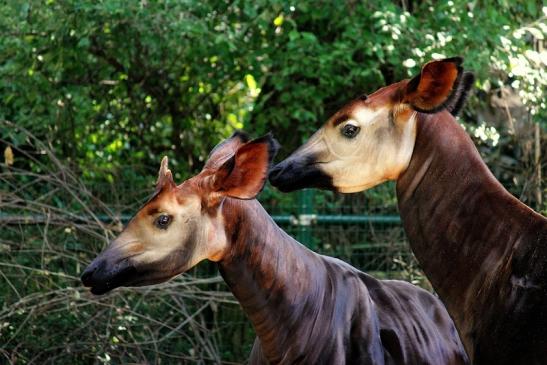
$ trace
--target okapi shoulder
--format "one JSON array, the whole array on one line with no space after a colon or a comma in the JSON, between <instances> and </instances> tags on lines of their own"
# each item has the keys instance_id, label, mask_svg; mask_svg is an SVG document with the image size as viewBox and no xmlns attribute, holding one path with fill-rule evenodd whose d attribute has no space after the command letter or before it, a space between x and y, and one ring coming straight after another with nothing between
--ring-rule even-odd
<instances>
[{"instance_id":1,"label":"okapi shoulder","mask_svg":"<svg viewBox=\"0 0 547 365\"><path fill-rule=\"evenodd\" d=\"M353 345L352 351L369 354L365 358L377 359L382 358L381 363L390 364L408 364L412 363L435 364L467 364L469 361L454 324L444 306L437 297L423 289L402 281L392 280L379 280L354 268L346 263L336 259L324 257L331 276L332 287L335 291L332 295L336 301L343 302L345 307L353 311L346 318L351 329L350 341Z\"/></svg>"}]
</instances>

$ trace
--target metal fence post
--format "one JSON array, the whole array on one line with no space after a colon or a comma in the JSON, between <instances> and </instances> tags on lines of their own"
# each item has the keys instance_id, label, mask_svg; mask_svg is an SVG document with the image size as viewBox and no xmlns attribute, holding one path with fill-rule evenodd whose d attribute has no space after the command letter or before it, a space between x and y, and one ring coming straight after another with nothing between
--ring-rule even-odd
<instances>
[{"instance_id":1,"label":"metal fence post","mask_svg":"<svg viewBox=\"0 0 547 365\"><path fill-rule=\"evenodd\" d=\"M314 194L313 190L309 189L305 189L298 192L298 204L297 208L298 220L297 239L303 244L310 248L315 249L312 237L312 231L311 226L315 218L313 203L313 198Z\"/></svg>"}]
</instances>

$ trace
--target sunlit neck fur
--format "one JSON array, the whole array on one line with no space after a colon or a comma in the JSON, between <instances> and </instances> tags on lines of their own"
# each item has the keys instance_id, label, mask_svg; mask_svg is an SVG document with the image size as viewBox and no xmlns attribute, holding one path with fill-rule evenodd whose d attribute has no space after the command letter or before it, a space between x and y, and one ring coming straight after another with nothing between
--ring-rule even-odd
<instances>
[{"instance_id":1,"label":"sunlit neck fur","mask_svg":"<svg viewBox=\"0 0 547 365\"><path fill-rule=\"evenodd\" d=\"M478 301L494 297L500 289L496 287L504 275L516 247L526 241L527 234L538 236L540 230L547 227L543 218L514 197L498 182L482 160L472 141L452 115L445 111L430 115L419 113L415 150L410 165L397 182L397 193L400 212L412 249L425 272L453 316L465 341L474 329L474 323L480 319L462 317L474 313L488 314L479 310L483 305L488 308L488 303ZM467 328L461 328L463 322Z\"/></svg>"},{"instance_id":2,"label":"sunlit neck fur","mask_svg":"<svg viewBox=\"0 0 547 365\"><path fill-rule=\"evenodd\" d=\"M285 336L292 335L290 329L297 331L303 309L307 308L308 314L317 312L309 309L318 305L322 296L323 286L319 284L320 280L325 281L325 272L315 254L293 239L277 226L257 200L242 200L226 198L221 208L225 221L228 248L219 264L221 274L251 320L263 345L265 354L273 356L284 352L283 346L291 340ZM285 306L291 310L284 310ZM283 322L283 329L279 326Z\"/></svg>"},{"instance_id":3,"label":"sunlit neck fur","mask_svg":"<svg viewBox=\"0 0 547 365\"><path fill-rule=\"evenodd\" d=\"M415 149L409 166L397 182L398 203L403 221L411 221L417 224L430 225L447 224L443 240L439 237L425 237L420 241L413 242L413 237L409 237L414 250L425 269L429 269L427 260L436 254L436 250L446 250L446 245L453 245L454 252L463 253L462 248L466 243L465 241L455 242L448 236L465 222L460 222L461 211L471 206L466 204L473 201L476 194L489 193L479 190L483 182L495 182L496 187L507 194L500 198L511 198L496 180L481 159L472 141L450 113L443 111L432 115L419 113ZM483 262L477 262L476 259L487 252L477 252L490 247L472 247L474 253L466 264L465 270L479 270ZM446 272L443 277L455 275L464 267L455 267L456 260L443 260L443 266L435 266L436 274L441 269ZM458 281L462 288L471 285L462 279ZM443 281L435 282L437 278L433 277L433 282L442 288ZM430 246L434 242L442 243L445 247ZM458 302L460 298L451 298L451 303ZM443 207L450 207L451 211L443 211ZM451 295L457 296L453 289L451 287ZM406 212L414 212L412 217ZM448 204L451 199L454 204Z\"/></svg>"}]
</instances>

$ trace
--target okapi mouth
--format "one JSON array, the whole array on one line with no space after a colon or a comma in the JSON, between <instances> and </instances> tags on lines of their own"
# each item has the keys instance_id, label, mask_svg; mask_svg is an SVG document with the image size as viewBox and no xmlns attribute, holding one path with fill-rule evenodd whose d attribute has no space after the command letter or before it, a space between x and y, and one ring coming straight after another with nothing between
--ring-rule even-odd
<instances>
[{"instance_id":1,"label":"okapi mouth","mask_svg":"<svg viewBox=\"0 0 547 365\"><path fill-rule=\"evenodd\" d=\"M98 262L92 262L86 269L82 275L81 280L85 287L91 287L91 293L97 295L104 294L120 286L126 286L132 282L137 272L136 268L127 260L123 260L111 268L107 268L108 264L106 260L102 260Z\"/></svg>"},{"instance_id":2,"label":"okapi mouth","mask_svg":"<svg viewBox=\"0 0 547 365\"><path fill-rule=\"evenodd\" d=\"M316 188L332 190L337 190L333 185L332 178L321 170L319 167L321 163L317 162L315 156L309 156L302 158L289 158L281 162L273 167L269 175L269 179L271 184L283 192L290 192L305 188Z\"/></svg>"}]
</instances>

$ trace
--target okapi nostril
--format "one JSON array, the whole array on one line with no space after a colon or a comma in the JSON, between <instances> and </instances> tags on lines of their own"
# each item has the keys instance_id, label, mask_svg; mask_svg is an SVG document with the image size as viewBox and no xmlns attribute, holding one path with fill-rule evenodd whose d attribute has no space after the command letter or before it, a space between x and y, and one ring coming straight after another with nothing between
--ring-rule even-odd
<instances>
[{"instance_id":1,"label":"okapi nostril","mask_svg":"<svg viewBox=\"0 0 547 365\"><path fill-rule=\"evenodd\" d=\"M88 267L83 273L81 277L81 280L85 287L86 286L90 286L91 284L91 278L97 267L96 266L92 268Z\"/></svg>"}]
</instances>

